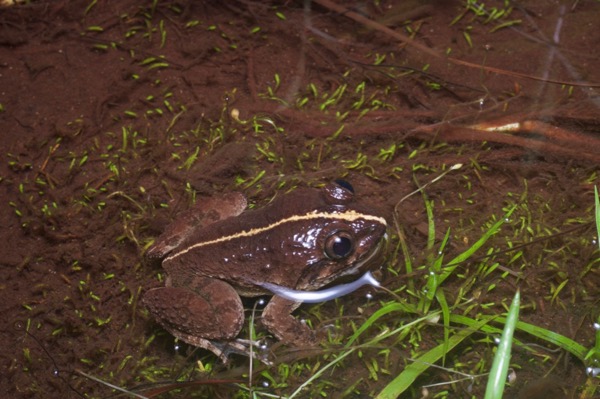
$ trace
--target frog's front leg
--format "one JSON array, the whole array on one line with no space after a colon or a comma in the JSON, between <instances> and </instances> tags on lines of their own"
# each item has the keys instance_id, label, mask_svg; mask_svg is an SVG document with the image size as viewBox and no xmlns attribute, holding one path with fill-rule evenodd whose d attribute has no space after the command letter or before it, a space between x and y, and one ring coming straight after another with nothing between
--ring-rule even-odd
<instances>
[{"instance_id":1,"label":"frog's front leg","mask_svg":"<svg viewBox=\"0 0 600 399\"><path fill-rule=\"evenodd\" d=\"M280 340L298 346L312 346L316 344L316 340L315 333L307 325L290 314L301 304L278 296L274 296L265 308L262 315L262 322L268 330L276 336Z\"/></svg>"},{"instance_id":2,"label":"frog's front leg","mask_svg":"<svg viewBox=\"0 0 600 399\"><path fill-rule=\"evenodd\" d=\"M220 280L206 277L196 277L184 287L180 286L174 287L170 286L152 289L147 292L144 297L144 303L162 326L174 336L185 342L211 351L225 361L229 350L228 341L233 341L239 333L242 327L244 319L244 310L240 297L232 286ZM235 342L231 342L232 349L237 349Z\"/></svg>"}]
</instances>

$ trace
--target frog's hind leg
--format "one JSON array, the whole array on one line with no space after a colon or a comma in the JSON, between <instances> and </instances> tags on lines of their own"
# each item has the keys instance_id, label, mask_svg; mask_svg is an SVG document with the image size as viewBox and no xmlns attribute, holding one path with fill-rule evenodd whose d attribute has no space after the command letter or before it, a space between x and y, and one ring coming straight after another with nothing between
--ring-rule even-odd
<instances>
[{"instance_id":1,"label":"frog's hind leg","mask_svg":"<svg viewBox=\"0 0 600 399\"><path fill-rule=\"evenodd\" d=\"M230 285L220 280L210 278L198 277L191 282L188 287L166 287L151 289L144 295L144 303L159 323L174 336L189 344L209 350L218 356L226 359L225 347L218 344L214 344L210 341L226 341L233 340L239 333L242 327L244 319L244 310L240 297Z\"/></svg>"}]
</instances>

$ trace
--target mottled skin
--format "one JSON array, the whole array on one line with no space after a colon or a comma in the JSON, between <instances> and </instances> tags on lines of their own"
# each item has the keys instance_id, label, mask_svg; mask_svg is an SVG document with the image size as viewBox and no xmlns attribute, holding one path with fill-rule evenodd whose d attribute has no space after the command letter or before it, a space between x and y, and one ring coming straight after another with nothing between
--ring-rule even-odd
<instances>
[{"instance_id":1,"label":"mottled skin","mask_svg":"<svg viewBox=\"0 0 600 399\"><path fill-rule=\"evenodd\" d=\"M350 189L333 182L321 189L300 189L278 198L262 209L244 211L247 202L241 194L233 193L220 199L209 199L196 210L187 212L184 218L174 222L149 250L150 256L164 257L162 264L168 276L164 287L149 290L144 297L144 302L157 321L176 337L186 342L212 351L224 360L230 350L243 350L235 340L244 323L244 311L240 297L268 294L257 282L265 282L304 291L316 290L342 276L362 272L378 253L386 231L386 221L354 202L354 194ZM274 295L262 313L262 321L269 331L282 341L296 345L310 345L316 343L313 331L291 315L298 303Z\"/></svg>"}]
</instances>

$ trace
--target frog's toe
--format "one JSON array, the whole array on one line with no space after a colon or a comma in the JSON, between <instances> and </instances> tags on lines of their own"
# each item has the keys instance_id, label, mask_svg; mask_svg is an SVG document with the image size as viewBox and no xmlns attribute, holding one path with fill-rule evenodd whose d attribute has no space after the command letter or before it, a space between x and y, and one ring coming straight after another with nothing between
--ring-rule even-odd
<instances>
[{"instance_id":1,"label":"frog's toe","mask_svg":"<svg viewBox=\"0 0 600 399\"><path fill-rule=\"evenodd\" d=\"M241 355L246 357L250 357L258 360L267 365L273 365L268 359L268 355L265 349L266 346L260 341L241 339L238 338L232 341L214 341L210 343L212 347L216 348L218 351L211 350L221 358L226 358L228 359L231 354Z\"/></svg>"}]
</instances>

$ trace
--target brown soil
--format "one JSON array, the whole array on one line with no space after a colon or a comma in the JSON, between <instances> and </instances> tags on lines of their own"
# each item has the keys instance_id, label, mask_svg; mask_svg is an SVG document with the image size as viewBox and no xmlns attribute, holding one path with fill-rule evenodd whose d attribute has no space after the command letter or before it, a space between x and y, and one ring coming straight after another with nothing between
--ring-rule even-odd
<instances>
[{"instance_id":1,"label":"brown soil","mask_svg":"<svg viewBox=\"0 0 600 399\"><path fill-rule=\"evenodd\" d=\"M500 273L482 283L481 303L501 302L522 287L525 320L571 338L588 347L594 343L590 323L598 316L600 277L592 221L593 185L598 183L600 104L600 3L589 1L563 3L531 0L500 22L520 19L519 25L492 30L498 24L469 11L453 25L451 21L465 11L463 0L345 2L350 11L341 16L330 2L182 2L57 0L0 9L0 196L1 312L0 390L10 397L110 397L111 389L84 377L77 369L123 387L177 378L177 371L210 353L173 353L172 338L153 322L139 301L146 288L156 286L160 265L143 259L144 250L176 215L190 206L195 196L241 189L258 206L279 191L343 177L351 181L362 198L383 209L391 222L395 203L417 188L413 175L422 185L448 166L461 162L465 167L427 188L442 239L446 226L452 226L454 252L477 239L486 218L502 215L508 197L530 205L529 214L516 216L532 226L521 260L503 265L518 271L529 263L525 279L500 278ZM415 261L426 259L427 220L418 194L402 203L400 215ZM552 373L567 382L551 389L572 398L585 379L582 363L567 357L553 368L522 371L521 378L535 380ZM364 375L346 373L329 392L334 398ZM346 87L346 94L337 103L319 107L324 94ZM387 381L365 380L359 388L364 392L377 392L394 377L394 369ZM233 370L215 376L240 378L246 361L236 357ZM515 132L499 133L483 127L521 122ZM230 397L233 387L220 383L210 389L216 397ZM365 97L372 109L360 114L360 82L366 82ZM568 286L554 298L548 288L569 278ZM395 144L397 150L385 160L379 154ZM385 284L395 289L402 284L388 276ZM319 309L335 317L336 309L326 304ZM528 353L518 353L519 365L527 365ZM162 371L151 375L144 373L151 365ZM402 274L402 261L390 262ZM329 138L344 125L338 139ZM248 183L264 172L257 185ZM335 114L351 111L345 119Z\"/></svg>"}]
</instances>

